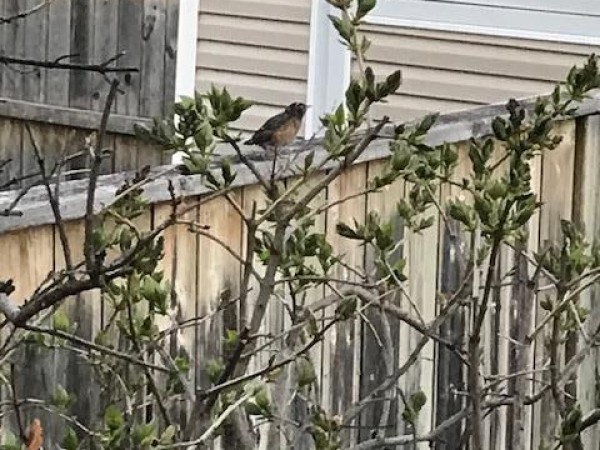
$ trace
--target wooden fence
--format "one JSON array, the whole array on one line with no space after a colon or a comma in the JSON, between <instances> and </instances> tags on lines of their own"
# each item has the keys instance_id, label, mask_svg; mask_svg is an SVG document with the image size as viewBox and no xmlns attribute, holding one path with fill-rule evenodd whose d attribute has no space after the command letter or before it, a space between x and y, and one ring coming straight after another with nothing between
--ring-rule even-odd
<instances>
[{"instance_id":1,"label":"wooden fence","mask_svg":"<svg viewBox=\"0 0 600 450\"><path fill-rule=\"evenodd\" d=\"M75 64L101 64L121 53L125 54L110 66L139 68L139 72L109 74L119 78L121 92L114 103L110 129L115 134L108 143L115 156L102 168L105 172L129 170L151 163L160 165L162 154L149 150L139 150L139 145L131 139L132 125L154 117L162 117L169 112L175 97L175 81L179 0L54 0L47 6L23 19L0 24L0 57L5 57L52 62L58 60ZM31 144L23 128L24 121L35 122L36 133L46 146L46 156L50 162L66 149L67 155L80 151L86 135L99 126L100 116L110 84L101 73L34 67L16 64L0 64L0 161L11 157L12 163L2 175L4 180L27 174L35 165ZM39 0L0 0L0 18L8 18L39 5ZM77 162L72 166L79 169L81 164Z\"/></svg>"},{"instance_id":2,"label":"wooden fence","mask_svg":"<svg viewBox=\"0 0 600 450\"><path fill-rule=\"evenodd\" d=\"M530 252L559 235L560 219L572 219L583 224L590 239L600 234L600 132L599 99L587 101L578 118L557 125L565 139L558 149L535 161L532 184L545 206L531 223L528 245ZM382 331L382 324L373 316L369 327L359 321L338 324L313 356L316 360L323 405L332 412L340 415L387 377L375 334ZM174 287L181 306L179 321L214 311L224 289L235 295L240 285L240 269L235 259L218 245L179 226L165 231L166 253L163 266ZM23 217L0 218L1 278L14 278L16 285L15 299L26 299L50 271L63 266L56 230L42 189L34 189L22 203ZM418 304L425 319L431 319L437 312L436 291L454 292L462 271L456 240L439 219L435 226L420 234L409 233L396 221L397 237L404 240L401 250L407 261L407 291ZM465 369L450 350L428 343L414 367L398 382L408 395L421 388L429 399L419 419L418 429L424 431L465 407ZM86 423L94 422L99 398L92 385L90 370L58 350L48 356L27 355L21 370L27 371L19 388L28 396L47 400L57 382L79 398L74 411ZM513 359L514 343L532 324L523 322L522 317L540 315L535 302L526 303L518 285L498 290L485 329L484 373L490 376L509 372ZM330 209L318 219L317 227L328 235L337 252L345 255L344 262L351 266L363 266L370 256L360 247L334 233L337 222L364 221L366 211L375 210L388 219L395 217L395 203L405 195L405 185L396 183L378 194L360 195ZM551 436L553 421L552 409L545 404L522 416L523 430L514 429L513 411L508 406L485 418L486 450L511 449L513 436L522 435L527 449L536 450L543 437ZM488 133L491 117L504 111L497 105L466 113L444 115L431 134L430 143L457 142L461 151L460 173L467 175L470 170L464 140ZM224 317L217 314L213 320L180 333L174 353L185 350L192 358L197 387L206 387L208 382L202 368L205 361L219 354ZM388 152L384 144L377 144L337 179L317 202L330 202L358 194L381 169ZM244 225L235 211L225 199L216 199L191 212L190 216L206 226L234 250L243 254ZM149 214L143 219L149 228L170 215L166 180L171 179L178 193L191 203L207 193L198 176L164 175L147 187L146 195L153 205ZM77 325L77 334L91 340L105 319L101 296L93 291L63 305ZM74 249L82 248L83 180L63 184L63 213L70 222L67 230ZM596 380L600 365L600 356L595 349L580 368L576 384L584 411L595 407L598 394ZM396 363L399 368L418 343L420 334L393 320L391 330ZM238 167L236 199L245 208L263 199L261 190L245 167ZM360 426L349 431L356 442L368 439L381 414L381 406L370 406L360 416ZM109 202L120 182L129 176L122 173L101 177L98 188L98 203ZM463 314L458 314L441 330L444 338L459 343L464 341L466 331ZM286 321L282 308L272 305L263 331L270 333L281 331ZM434 448L441 450L460 449L461 427L451 427ZM401 405L395 400L387 430L389 434L405 433ZM594 307L586 326L593 330L600 319L596 291L582 297L583 306ZM590 429L585 433L586 449L598 449L600 429ZM506 269L522 261L505 248L501 263ZM541 368L544 352L541 340L535 347L536 366ZM347 269L339 269L335 276L348 279L352 275ZM9 201L15 193L1 193L0 206ZM440 193L442 199L457 195L452 188ZM51 439L58 426L49 423L46 433ZM271 356L266 352L257 358L264 362Z\"/></svg>"}]
</instances>

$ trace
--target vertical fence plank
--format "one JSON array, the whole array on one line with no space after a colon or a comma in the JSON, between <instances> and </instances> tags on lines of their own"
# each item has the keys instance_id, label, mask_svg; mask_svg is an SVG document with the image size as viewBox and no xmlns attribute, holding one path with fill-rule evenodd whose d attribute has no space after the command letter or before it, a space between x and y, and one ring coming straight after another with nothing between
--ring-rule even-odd
<instances>
[{"instance_id":1,"label":"vertical fence plank","mask_svg":"<svg viewBox=\"0 0 600 450\"><path fill-rule=\"evenodd\" d=\"M510 330L511 342L509 350L509 363L508 368L511 374L535 368L533 345L523 345L533 329L536 318L537 300L530 283L535 273L536 269L523 254L516 254L514 262L517 272L512 278L515 283L510 302L511 317L510 322ZM533 449L531 438L533 431L533 408L519 405L515 407L509 407L507 411L507 440L509 448L527 450ZM520 244L519 248L527 254L532 255L538 251L539 247L540 211L538 210L532 217L527 227L528 237L527 242ZM543 166L542 155L536 155L531 162L531 188L539 201L541 197ZM533 393L533 388L540 388L525 377L509 381L508 387L509 395L519 396L522 400L527 395Z\"/></svg>"},{"instance_id":2,"label":"vertical fence plank","mask_svg":"<svg viewBox=\"0 0 600 450\"><path fill-rule=\"evenodd\" d=\"M435 219L434 225L419 233L407 231L405 239L406 271L408 279L407 286L407 293L411 298L426 323L434 319L436 312L437 265L438 239L438 216L437 211L433 210L429 214L434 215ZM420 412L417 424L417 433L430 429L433 408L432 404L434 379L434 342L429 342L422 350L417 362L407 373L403 384L407 398L419 390L425 393L427 402ZM409 330L408 335L409 349L415 348L423 336L415 330ZM406 295L402 297L402 303L404 308L411 310L411 306L407 301ZM422 443L417 447L421 449L426 448L427 444Z\"/></svg>"},{"instance_id":3,"label":"vertical fence plank","mask_svg":"<svg viewBox=\"0 0 600 450\"><path fill-rule=\"evenodd\" d=\"M572 212L575 142L575 121L561 123L556 126L555 133L563 136L563 142L553 151L544 154L542 171L541 198L543 205L541 212L539 242L540 250L543 250L547 242L557 242L561 238L560 219L570 220ZM534 409L533 441L532 448L538 448L541 441L551 442L555 434L558 421L558 412L554 406L554 400L547 395ZM545 348L545 344L548 334L541 333L535 344L535 363L537 369L541 369L547 364L549 355ZM545 295L555 296L555 291L547 291L538 294L538 305ZM538 322L547 314L539 306L537 312ZM549 376L546 372L542 377L545 382L549 382ZM560 359L564 358L564 352L560 352Z\"/></svg>"},{"instance_id":4,"label":"vertical fence plank","mask_svg":"<svg viewBox=\"0 0 600 450\"><path fill-rule=\"evenodd\" d=\"M374 306L364 312L369 324L363 326L360 391L361 400L367 396L387 379L399 365L400 346L404 344L400 338L401 325L398 319ZM376 433L380 436L392 436L396 434L400 406L395 389L391 389L383 395L378 396L376 402L366 405L361 414L359 440L363 441L372 438L372 434ZM396 207L399 201L404 195L405 185L400 179L380 192L367 195L367 214L376 213L381 217L383 223L388 222L392 224L394 237L398 246L390 263L392 266L403 257L404 246L400 244L404 237L404 226L398 216ZM371 179L382 172L386 166L386 162L379 161L368 164L368 179ZM365 268L368 273L375 269L375 252L370 247L367 252ZM401 299L398 294L381 300L400 306ZM391 346L387 347L386 342L389 337Z\"/></svg>"},{"instance_id":5,"label":"vertical fence plank","mask_svg":"<svg viewBox=\"0 0 600 450\"><path fill-rule=\"evenodd\" d=\"M468 273L468 264L470 249L470 235L461 231L460 224L446 216L439 224L438 279L438 289L443 298L448 299L456 295ZM444 345L437 344L435 403L434 426L441 424L444 420L463 410L466 406L466 397L460 393L466 392L467 368L457 354ZM440 335L445 341L453 343L457 348L465 348L468 334L468 315L465 307L458 307L439 328ZM460 444L463 431L461 424L456 424L440 435L439 441L434 444L435 450L453 450ZM466 145L460 143L457 147L459 158L454 174L454 181L459 181L469 176L472 170ZM453 185L443 185L440 194L440 204L444 207L449 201L458 199L470 201L463 191ZM470 293L467 286L461 297L466 298ZM437 306L437 314L441 313L443 303Z\"/></svg>"},{"instance_id":6,"label":"vertical fence plank","mask_svg":"<svg viewBox=\"0 0 600 450\"><path fill-rule=\"evenodd\" d=\"M324 345L329 356L329 361L324 361L324 371L329 377L329 384L323 386L324 403L330 414L342 414L358 399L360 387L360 360L362 320L356 319L338 323L331 330L328 338ZM345 280L356 280L357 276L351 269L363 270L364 265L364 247L359 246L356 241L349 240L338 235L335 230L338 223L343 222L352 226L355 219L359 223L364 223L365 217L366 194L342 202L327 211L327 237L346 266L337 265L332 273L335 277ZM366 183L366 165L359 165L349 169L329 185L328 193L328 202L345 199L364 190ZM357 418L351 422L351 428L345 432L351 443L357 442L359 420ZM336 306L327 309L325 315L331 315ZM359 301L358 308L362 307Z\"/></svg>"},{"instance_id":7,"label":"vertical fence plank","mask_svg":"<svg viewBox=\"0 0 600 450\"><path fill-rule=\"evenodd\" d=\"M579 120L577 124L577 145L575 173L575 189L574 218L580 226L584 228L586 237L590 242L598 239L600 235L600 170L600 116L591 116ZM598 407L598 400L600 396L599 382L600 378L600 352L598 348L593 348L581 364L577 374L577 390L584 415L588 412ZM581 295L581 306L589 310L590 314L583 326L590 335L596 330L600 323L600 309L597 302L600 297L600 291L596 285ZM582 436L584 448L593 449L600 441L600 424L585 430Z\"/></svg>"},{"instance_id":8,"label":"vertical fence plank","mask_svg":"<svg viewBox=\"0 0 600 450\"><path fill-rule=\"evenodd\" d=\"M18 20L2 26L4 46L4 50L7 55L24 58L28 56L25 53L25 23ZM2 67L1 73L3 78L2 87L3 85L3 95L7 96L14 99L23 99L23 78L22 69L28 71L31 69L13 65L9 66L7 65ZM21 12L23 4L22 0L4 0L4 14L7 16L12 16Z\"/></svg>"},{"instance_id":9,"label":"vertical fence plank","mask_svg":"<svg viewBox=\"0 0 600 450\"><path fill-rule=\"evenodd\" d=\"M6 185L6 189L13 189L17 188L19 184L7 184L21 175L22 132L22 125L20 121L12 120L4 118L0 120L0 161L5 160L11 160L1 169L0 176L0 185Z\"/></svg>"},{"instance_id":10,"label":"vertical fence plank","mask_svg":"<svg viewBox=\"0 0 600 450\"><path fill-rule=\"evenodd\" d=\"M222 197L200 206L198 223L203 227L207 227L207 232L215 238L215 241L205 236L199 236L197 258L198 269L197 282L197 316L206 318L198 325L196 339L197 356L196 386L201 389L210 387L210 383L206 371L209 360L223 358L225 362L232 351L222 343L228 330L239 332L240 306L235 299L239 297L240 289L241 264L239 260L242 255L242 220L235 208L224 198ZM231 195L232 200L241 208L241 193Z\"/></svg>"},{"instance_id":11,"label":"vertical fence plank","mask_svg":"<svg viewBox=\"0 0 600 450\"><path fill-rule=\"evenodd\" d=\"M119 28L118 33L119 38L118 45L119 52L125 52L125 55L117 61L117 66L122 67L141 67L142 55L142 42L143 0L119 0L118 24ZM121 87L126 93L117 97L117 113L125 115L138 116L140 111L140 87L142 83L142 76L139 72L124 75L124 82Z\"/></svg>"},{"instance_id":12,"label":"vertical fence plank","mask_svg":"<svg viewBox=\"0 0 600 450\"><path fill-rule=\"evenodd\" d=\"M311 392L302 392L302 396L296 396L295 398L293 419L304 426L308 425L309 417L309 408L310 404L320 404L320 401L323 389L322 381L323 363L323 355L322 355L324 343L322 342L313 347L309 352L309 358L315 370L316 378L316 388L309 391ZM308 308L323 299L325 292L325 288L321 287L309 289L304 298L304 306ZM294 450L311 450L314 446L312 437L304 433L294 442L297 444ZM323 211L315 217L315 224L312 230L316 233L325 234L326 230L326 222L327 212ZM324 207L327 203L327 188L325 188L310 202L309 207L316 209ZM304 185L298 190L298 197L300 197L318 184L320 176L314 176L306 180ZM319 324L324 316L323 310L315 312L315 317ZM317 267L319 266L316 258L312 261L306 263L313 264ZM329 338L327 333L325 339ZM294 178L291 183L296 181ZM302 434L300 431L296 434Z\"/></svg>"},{"instance_id":13,"label":"vertical fence plank","mask_svg":"<svg viewBox=\"0 0 600 450\"><path fill-rule=\"evenodd\" d=\"M71 8L71 0L56 0L48 6L48 13L47 18L48 22L47 29L48 36L46 45L47 49L47 58L50 60L55 60L60 57L70 54ZM70 71L56 70L47 70L45 81L45 97L48 104L54 105L67 106L69 103L69 84L71 75Z\"/></svg>"},{"instance_id":14,"label":"vertical fence plank","mask_svg":"<svg viewBox=\"0 0 600 450\"><path fill-rule=\"evenodd\" d=\"M23 24L25 28L24 50L26 58L44 61L46 58L46 47L43 43L47 35L47 16L43 10L30 15L25 19ZM23 79L23 99L32 102L43 102L45 98L43 86L45 85L46 69L37 68L30 71ZM26 0L20 2L21 6L29 10L39 4L39 0Z\"/></svg>"},{"instance_id":15,"label":"vertical fence plank","mask_svg":"<svg viewBox=\"0 0 600 450\"><path fill-rule=\"evenodd\" d=\"M94 10L92 31L93 47L93 58L98 64L108 60L118 54L118 27L119 19L118 15L119 5L119 1L109 0L94 0ZM94 110L103 110L106 98L111 86L101 74L95 74L90 77L89 95L91 95L91 100L90 107ZM116 104L113 104L112 111L116 111Z\"/></svg>"},{"instance_id":16,"label":"vertical fence plank","mask_svg":"<svg viewBox=\"0 0 600 450\"><path fill-rule=\"evenodd\" d=\"M139 168L138 159L138 149L141 145L137 139L129 136L115 136L114 147L114 153L113 157L114 163L114 171L129 171Z\"/></svg>"},{"instance_id":17,"label":"vertical fence plank","mask_svg":"<svg viewBox=\"0 0 600 450\"><path fill-rule=\"evenodd\" d=\"M98 426L102 416L100 408L100 393L94 369L83 357L66 349L57 349L54 355L55 377L64 379L62 386L66 388L68 393L74 396L76 401L71 411L78 420L92 426ZM92 343L101 328L102 314L102 297L99 290L93 290L74 297L67 298L63 303L62 309L70 318L73 334ZM71 248L71 259L76 263L83 260L84 230L80 222L69 222L65 228ZM62 270L66 268L63 250L58 234L58 230L55 230L55 262L57 270ZM63 422L55 431L55 439L61 443L65 427ZM87 380L83 384L82 380Z\"/></svg>"},{"instance_id":18,"label":"vertical fence plank","mask_svg":"<svg viewBox=\"0 0 600 450\"><path fill-rule=\"evenodd\" d=\"M171 305L177 323L193 320L197 315L197 265L198 239L196 235L190 232L188 225L178 224L166 230L163 234L165 241L165 256L162 263L162 269L172 285ZM195 388L195 374L199 364L196 354L196 327L186 327L178 330L171 335L169 352L172 358L183 357L190 361L189 383ZM189 405L184 401L174 407L171 414L177 424L184 428L186 424L186 417ZM154 214L154 223L157 227L172 214L172 207L169 203L156 208ZM180 218L184 220L197 221L199 209L195 208ZM191 198L183 206L190 205L197 199Z\"/></svg>"},{"instance_id":19,"label":"vertical fence plank","mask_svg":"<svg viewBox=\"0 0 600 450\"><path fill-rule=\"evenodd\" d=\"M178 29L180 1L175 1L167 0L165 14L166 14L165 35L164 63L163 86L163 109L162 114L170 114L169 108L172 104L175 97L176 65L177 57L177 35ZM196 12L190 10L190 14L195 14Z\"/></svg>"},{"instance_id":20,"label":"vertical fence plank","mask_svg":"<svg viewBox=\"0 0 600 450\"><path fill-rule=\"evenodd\" d=\"M266 196L261 186L256 185L244 187L242 193L242 205L246 214L251 215L253 210L257 212L266 209ZM272 324L276 321L281 310L273 297L268 304L264 319L258 332L260 337L256 340L257 346L263 347L269 339L265 337L271 330ZM244 320L244 325L248 325L252 317L258 295L259 287L258 281L251 276L249 286L250 290L245 303L240 303L240 320ZM267 346L260 352L252 356L249 367L249 371L257 370L265 367L273 350L273 346ZM270 424L262 424L254 429L259 435L259 442L256 447L261 450L266 450L270 439L274 433ZM225 435L222 440L222 448L236 448L238 435ZM248 256L248 230L245 223L242 229L242 253L246 259ZM253 256L254 266L259 275L263 276L265 271L264 267L257 256Z\"/></svg>"},{"instance_id":21,"label":"vertical fence plank","mask_svg":"<svg viewBox=\"0 0 600 450\"><path fill-rule=\"evenodd\" d=\"M43 226L4 234L0 240L0 253L3 257L3 261L0 265L2 280L13 279L16 289L11 296L14 302L21 304L26 301L41 283L46 280L54 266L54 231L52 226ZM40 399L44 401L49 401L53 392L52 377L47 377L47 371L52 362L51 353L34 343L21 346L15 353L11 359L15 366L17 377L15 381L15 387L18 399ZM49 421L50 414L45 413L40 407L21 407L23 423L28 424L35 416L45 421ZM7 422L12 433L16 436L18 428L14 416L14 412L11 407ZM47 442L52 444L52 435Z\"/></svg>"},{"instance_id":22,"label":"vertical fence plank","mask_svg":"<svg viewBox=\"0 0 600 450\"><path fill-rule=\"evenodd\" d=\"M75 63L88 64L92 63L93 56L94 34L94 2L90 1L74 1L71 6L71 39L70 52L73 56L70 60ZM89 72L79 71L72 71L69 86L69 106L76 108L89 109L91 104L92 84L93 74Z\"/></svg>"},{"instance_id":23,"label":"vertical fence plank","mask_svg":"<svg viewBox=\"0 0 600 450\"><path fill-rule=\"evenodd\" d=\"M142 69L144 80L141 87L140 104L140 114L143 116L158 116L162 114L163 110L163 87L165 44L166 14L166 0L143 0L144 15L142 31L143 52Z\"/></svg>"}]
</instances>

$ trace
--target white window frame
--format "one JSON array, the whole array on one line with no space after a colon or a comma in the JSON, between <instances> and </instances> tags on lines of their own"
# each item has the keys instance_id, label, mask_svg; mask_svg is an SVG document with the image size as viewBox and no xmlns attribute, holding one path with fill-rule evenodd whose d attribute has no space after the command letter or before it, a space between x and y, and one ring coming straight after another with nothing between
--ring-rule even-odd
<instances>
[{"instance_id":1,"label":"white window frame","mask_svg":"<svg viewBox=\"0 0 600 450\"><path fill-rule=\"evenodd\" d=\"M416 0L378 0L377 8L366 18L369 23L374 24L442 31L449 31L505 37L591 45L600 45L600 1L591 0ZM588 8L586 12L579 11L584 8ZM479 5L467 5L471 2Z\"/></svg>"},{"instance_id":2,"label":"white window frame","mask_svg":"<svg viewBox=\"0 0 600 450\"><path fill-rule=\"evenodd\" d=\"M199 0L180 0L179 9L176 63L175 82L175 101L178 102L184 97L194 97L195 93L196 77L196 63L199 13ZM183 163L184 152L175 152L171 158L171 163L177 165Z\"/></svg>"},{"instance_id":3,"label":"white window frame","mask_svg":"<svg viewBox=\"0 0 600 450\"><path fill-rule=\"evenodd\" d=\"M319 118L324 114L329 113L344 100L346 88L350 81L351 61L351 55L347 48L341 44L337 33L327 15L337 15L339 12L324 0L312 0L311 9L309 54L306 104L310 106L305 118L305 138L309 139L322 134L321 126Z\"/></svg>"}]
</instances>

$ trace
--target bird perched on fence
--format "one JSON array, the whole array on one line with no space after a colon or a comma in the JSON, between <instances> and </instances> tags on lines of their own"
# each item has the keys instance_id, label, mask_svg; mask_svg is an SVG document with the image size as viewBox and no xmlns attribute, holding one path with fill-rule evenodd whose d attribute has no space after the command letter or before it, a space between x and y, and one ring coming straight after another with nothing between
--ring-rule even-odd
<instances>
[{"instance_id":1,"label":"bird perched on fence","mask_svg":"<svg viewBox=\"0 0 600 450\"><path fill-rule=\"evenodd\" d=\"M300 128L301 123L307 109L306 105L302 103L291 103L283 112L276 115L267 120L254 134L251 138L244 143L247 145L257 145L267 150L277 150L279 147L287 145L293 142Z\"/></svg>"}]
</instances>

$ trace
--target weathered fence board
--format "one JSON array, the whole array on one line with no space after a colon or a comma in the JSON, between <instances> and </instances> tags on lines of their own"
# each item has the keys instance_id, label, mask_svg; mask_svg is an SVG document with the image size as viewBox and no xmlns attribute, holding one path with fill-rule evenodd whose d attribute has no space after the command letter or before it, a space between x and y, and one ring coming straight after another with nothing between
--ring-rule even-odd
<instances>
[{"instance_id":1,"label":"weathered fence board","mask_svg":"<svg viewBox=\"0 0 600 450\"><path fill-rule=\"evenodd\" d=\"M125 115L150 117L162 115L174 101L174 70L175 66L178 7L178 0L121 0L91 0L87 1L58 0L21 20L2 25L3 40L1 55L43 61L54 61L62 57L64 62L87 64L101 64L121 53L126 53L116 64L121 67L137 67L140 71L136 73L119 74L125 94L117 103L115 111ZM70 106L74 108L98 110L102 109L109 86L101 73L27 67L14 64L2 67L2 82L0 86L0 98L23 100L50 105ZM0 11L7 15L14 15L40 3L36 0L1 0Z\"/></svg>"},{"instance_id":2,"label":"weathered fence board","mask_svg":"<svg viewBox=\"0 0 600 450\"><path fill-rule=\"evenodd\" d=\"M575 176L574 217L580 225L584 225L586 237L591 240L596 239L600 236L600 169L600 116L591 116L581 121L578 125L577 142L578 150L576 154L575 171L579 175ZM598 406L600 398L600 352L598 348L593 348L589 357L585 359L577 374L577 388L581 401L581 406L584 411ZM600 298L600 292L597 286L582 295L580 301L582 306L590 311L590 315L584 326L588 333L593 332L600 324L600 310L597 306ZM600 427L596 426L583 434L583 443L586 448L594 448L600 441Z\"/></svg>"},{"instance_id":3,"label":"weathered fence board","mask_svg":"<svg viewBox=\"0 0 600 450\"><path fill-rule=\"evenodd\" d=\"M108 74L121 80L120 90L112 109L114 114L109 121L109 131L131 135L133 131L132 125L154 117L163 117L170 113L175 97L176 52L179 0L92 0L86 1L56 0L23 19L3 24L0 30L0 56L14 57L39 61L60 61L78 64L101 64L122 53L122 57L112 64L121 67L136 67L140 72ZM99 128L100 117L110 85L103 74L86 71L40 68L14 64L2 64L0 71L0 161L18 156L24 163L14 162L9 176L21 176L34 159L24 139L24 147L15 148L10 143L10 130L3 127L4 122L16 118L15 124L27 121L92 130ZM161 163L163 156L149 145L140 145L130 151L121 151L119 146L115 147L116 157L103 169L113 171L123 171ZM38 0L0 0L0 13L9 17L39 4ZM47 151L46 155L58 160L58 155ZM45 136L42 132L41 145L45 146ZM51 132L48 124L44 129Z\"/></svg>"},{"instance_id":4,"label":"weathered fence board","mask_svg":"<svg viewBox=\"0 0 600 450\"><path fill-rule=\"evenodd\" d=\"M61 173L88 168L88 142L96 132L97 123L94 127L73 127L5 118L0 117L0 161L11 159L0 173L0 190L13 189L23 184L30 184L39 179L39 168L27 127L31 129L32 133L45 161L46 174L50 174L55 166L63 158L83 152L86 153L69 161L62 169ZM100 172L106 174L118 171L136 170L148 165L154 167L171 160L169 155L153 145L146 143L131 135L115 131L108 134L105 139L105 149L110 152L104 157ZM30 175L20 182L5 186L11 179L18 179ZM80 173L75 177L67 175L66 179L82 178L84 174Z\"/></svg>"}]
</instances>

